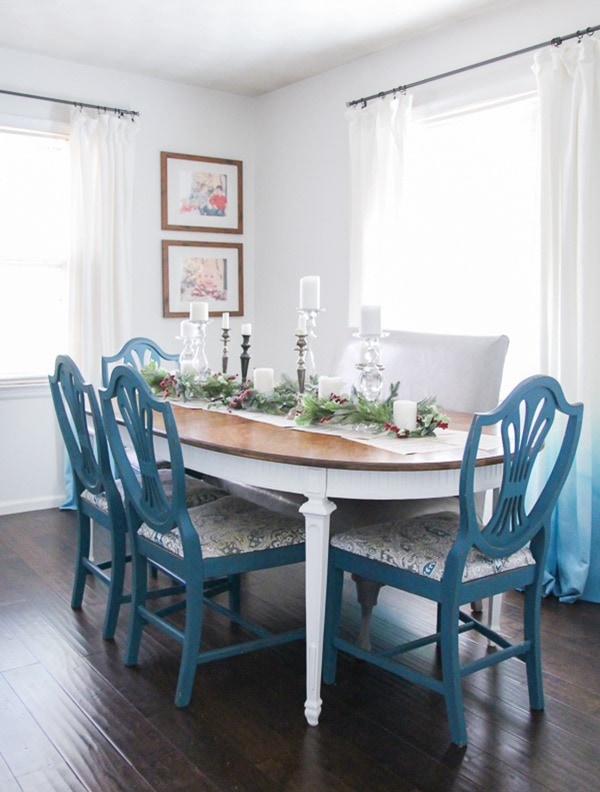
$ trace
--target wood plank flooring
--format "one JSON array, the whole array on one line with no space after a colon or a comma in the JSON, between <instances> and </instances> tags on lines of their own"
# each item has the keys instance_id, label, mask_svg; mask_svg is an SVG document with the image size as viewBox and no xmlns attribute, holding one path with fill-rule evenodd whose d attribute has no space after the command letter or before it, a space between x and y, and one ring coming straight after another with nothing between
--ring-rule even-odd
<instances>
[{"instance_id":1,"label":"wood plank flooring","mask_svg":"<svg viewBox=\"0 0 600 792\"><path fill-rule=\"evenodd\" d=\"M144 635L139 668L125 668L122 659L129 606L124 607L115 641L104 641L100 634L105 601L105 587L90 583L80 612L69 607L75 535L74 513L52 510L0 517L0 792L36 792L76 790L95 792L177 791L304 792L479 790L542 790L597 791L600 768L600 605L582 602L567 606L549 598L543 606L545 713L529 712L524 667L515 659L464 680L469 745L464 753L450 747L444 705L440 697L351 658L341 657L337 684L323 687L323 711L319 727L309 727L304 720L304 645L297 643L199 667L191 707L179 711L173 704L179 656L178 646L152 631ZM279 629L303 623L303 566L248 575L243 582L244 609ZM418 633L433 616L432 609L415 599L384 588L374 622L375 641L390 635ZM515 592L505 599L502 625L507 634L516 632L522 597ZM230 640L230 627L212 615L206 622L206 643L216 644ZM349 635L357 629L359 616L352 582L348 582L344 616ZM421 666L435 661L426 649L414 661ZM482 648L465 637L463 651L468 654Z\"/></svg>"}]
</instances>

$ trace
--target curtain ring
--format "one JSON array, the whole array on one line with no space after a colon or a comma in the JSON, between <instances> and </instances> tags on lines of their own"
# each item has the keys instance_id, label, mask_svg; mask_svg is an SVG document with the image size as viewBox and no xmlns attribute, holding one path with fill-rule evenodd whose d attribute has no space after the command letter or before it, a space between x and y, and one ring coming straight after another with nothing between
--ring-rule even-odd
<instances>
[{"instance_id":1,"label":"curtain ring","mask_svg":"<svg viewBox=\"0 0 600 792\"><path fill-rule=\"evenodd\" d=\"M561 37L556 37L551 40L551 45L558 47L562 44L563 41Z\"/></svg>"}]
</instances>

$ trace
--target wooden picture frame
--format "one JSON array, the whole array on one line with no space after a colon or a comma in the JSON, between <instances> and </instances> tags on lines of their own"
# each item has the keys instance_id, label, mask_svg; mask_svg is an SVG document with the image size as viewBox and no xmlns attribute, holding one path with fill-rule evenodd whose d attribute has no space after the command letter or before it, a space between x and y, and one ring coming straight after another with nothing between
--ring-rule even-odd
<instances>
[{"instance_id":1,"label":"wooden picture frame","mask_svg":"<svg viewBox=\"0 0 600 792\"><path fill-rule=\"evenodd\" d=\"M189 317L191 302L199 301L209 302L209 316L218 316L227 311L232 316L243 316L243 245L239 243L229 243L162 240L162 249L163 317Z\"/></svg>"},{"instance_id":2,"label":"wooden picture frame","mask_svg":"<svg viewBox=\"0 0 600 792\"><path fill-rule=\"evenodd\" d=\"M161 228L165 230L215 232L241 234L243 230L243 161L161 152Z\"/></svg>"}]
</instances>

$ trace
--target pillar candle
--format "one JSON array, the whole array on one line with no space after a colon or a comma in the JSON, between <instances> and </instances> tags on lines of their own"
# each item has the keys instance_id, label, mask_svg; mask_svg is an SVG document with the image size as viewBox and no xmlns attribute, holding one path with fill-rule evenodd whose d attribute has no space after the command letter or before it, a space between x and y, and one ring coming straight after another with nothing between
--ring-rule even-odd
<instances>
[{"instance_id":1,"label":"pillar candle","mask_svg":"<svg viewBox=\"0 0 600 792\"><path fill-rule=\"evenodd\" d=\"M247 324L242 324L241 329L241 334L244 336L249 336L251 335L252 325L249 323L245 323Z\"/></svg>"},{"instance_id":2,"label":"pillar candle","mask_svg":"<svg viewBox=\"0 0 600 792\"><path fill-rule=\"evenodd\" d=\"M199 301L195 301L190 303L190 319L193 321L207 321L209 318L209 307L207 302Z\"/></svg>"},{"instance_id":3,"label":"pillar candle","mask_svg":"<svg viewBox=\"0 0 600 792\"><path fill-rule=\"evenodd\" d=\"M414 432L417 426L417 403L409 400L395 400L393 403L393 423L401 430L407 429Z\"/></svg>"},{"instance_id":4,"label":"pillar candle","mask_svg":"<svg viewBox=\"0 0 600 792\"><path fill-rule=\"evenodd\" d=\"M230 327L230 316L229 312L223 312L222 315L221 325L222 329L229 329Z\"/></svg>"},{"instance_id":5,"label":"pillar candle","mask_svg":"<svg viewBox=\"0 0 600 792\"><path fill-rule=\"evenodd\" d=\"M196 328L193 322L189 320L183 320L180 325L180 336L183 338L189 338L194 336Z\"/></svg>"},{"instance_id":6,"label":"pillar candle","mask_svg":"<svg viewBox=\"0 0 600 792\"><path fill-rule=\"evenodd\" d=\"M305 309L320 309L320 276L305 276L300 279L300 300L299 307Z\"/></svg>"},{"instance_id":7,"label":"pillar candle","mask_svg":"<svg viewBox=\"0 0 600 792\"><path fill-rule=\"evenodd\" d=\"M380 336L382 331L381 320L381 307L374 305L363 305L361 309L359 333L364 336Z\"/></svg>"},{"instance_id":8,"label":"pillar candle","mask_svg":"<svg viewBox=\"0 0 600 792\"><path fill-rule=\"evenodd\" d=\"M274 370L271 368L255 368L253 380L254 382L254 389L260 393L269 394L273 393L274 387Z\"/></svg>"},{"instance_id":9,"label":"pillar candle","mask_svg":"<svg viewBox=\"0 0 600 792\"><path fill-rule=\"evenodd\" d=\"M339 396L343 392L344 380L340 377L329 376L321 375L318 380L318 399L327 399L332 393Z\"/></svg>"}]
</instances>

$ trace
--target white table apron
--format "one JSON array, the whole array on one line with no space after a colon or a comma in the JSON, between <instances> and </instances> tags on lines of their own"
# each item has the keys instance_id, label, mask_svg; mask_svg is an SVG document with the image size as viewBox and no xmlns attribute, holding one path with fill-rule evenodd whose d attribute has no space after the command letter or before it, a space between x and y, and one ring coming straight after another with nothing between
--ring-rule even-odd
<instances>
[{"instance_id":1,"label":"white table apron","mask_svg":"<svg viewBox=\"0 0 600 792\"><path fill-rule=\"evenodd\" d=\"M299 509L305 518L306 534L306 583L305 587L306 617L306 685L305 718L310 725L317 725L322 707L321 680L325 603L330 523L330 514L337 508L330 498L347 497L376 500L428 498L452 496L458 493L460 469L385 471L378 472L287 464L244 457L200 448L182 442L183 461L187 468L225 479L258 486L303 494L307 499ZM498 486L502 466L491 465L476 468L475 489L480 492ZM156 450L166 452L166 440L156 436Z\"/></svg>"}]
</instances>

